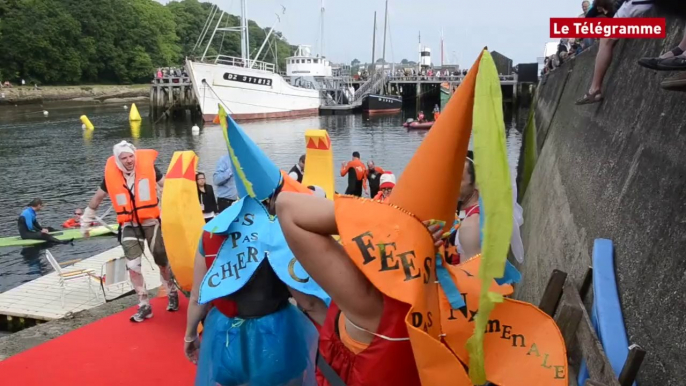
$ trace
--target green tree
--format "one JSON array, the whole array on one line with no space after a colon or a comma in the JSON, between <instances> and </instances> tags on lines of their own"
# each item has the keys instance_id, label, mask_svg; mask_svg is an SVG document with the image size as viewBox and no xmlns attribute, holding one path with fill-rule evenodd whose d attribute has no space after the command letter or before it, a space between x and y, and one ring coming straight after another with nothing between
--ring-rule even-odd
<instances>
[{"instance_id":1,"label":"green tree","mask_svg":"<svg viewBox=\"0 0 686 386\"><path fill-rule=\"evenodd\" d=\"M0 0L0 79L14 81L20 78L40 83L61 84L92 82L117 83L148 82L157 67L180 66L187 55L201 57L218 22L221 27L234 27L240 24L239 17L218 11L208 23L209 29L202 43L195 46L214 5L208 2L202 3L197 0L172 1L165 6L154 0ZM278 59L280 69L285 69L285 59L293 54L295 47L289 45L280 32L274 31L258 60L274 62ZM206 55L221 55L241 56L240 33L220 31L215 34ZM270 30L249 20L250 54L252 59Z\"/></svg>"},{"instance_id":2,"label":"green tree","mask_svg":"<svg viewBox=\"0 0 686 386\"><path fill-rule=\"evenodd\" d=\"M357 66L359 66L360 62L356 57L352 62L351 60L351 65L352 67Z\"/></svg>"},{"instance_id":3,"label":"green tree","mask_svg":"<svg viewBox=\"0 0 686 386\"><path fill-rule=\"evenodd\" d=\"M77 48L81 40L81 31L80 24L68 13L60 2L55 0L26 0L18 2L12 2L3 9L3 19L0 32L0 50L2 57L0 65L4 74L11 77L20 77L42 83L71 83L78 82L81 78L81 59Z\"/></svg>"},{"instance_id":4,"label":"green tree","mask_svg":"<svg viewBox=\"0 0 686 386\"><path fill-rule=\"evenodd\" d=\"M156 66L170 66L178 63L180 55L175 22L170 10L153 0L90 0L86 2L81 0L59 0L65 3L70 12L81 24L83 32L83 41L80 47L81 57L85 59L87 65L84 69L83 81L92 82L99 81L118 83L145 82L149 80ZM141 71L140 66L146 62L148 66L147 72Z\"/></svg>"}]
</instances>

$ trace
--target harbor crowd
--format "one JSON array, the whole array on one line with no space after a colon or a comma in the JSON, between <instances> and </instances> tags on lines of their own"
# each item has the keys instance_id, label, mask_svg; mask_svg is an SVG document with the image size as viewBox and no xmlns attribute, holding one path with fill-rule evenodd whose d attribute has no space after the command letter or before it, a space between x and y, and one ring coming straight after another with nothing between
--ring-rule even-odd
<instances>
[{"instance_id":1,"label":"harbor crowd","mask_svg":"<svg viewBox=\"0 0 686 386\"><path fill-rule=\"evenodd\" d=\"M602 86L604 78L612 62L615 48L619 39L613 38L592 39L584 38L577 39L561 39L554 54L545 58L542 72L543 76L557 69L565 62L573 59L587 50L594 45L598 45L592 82L587 92L575 102L579 105L597 103L603 100ZM660 0L596 0L592 3L586 0L581 3L582 12L578 17L589 18L631 18L644 17L656 8L665 13L673 13L678 12L683 18L685 15L683 2L675 7L675 2ZM646 56L640 59L637 64L648 69L660 71L677 71L675 75L663 81L661 85L665 90L686 91L686 28L684 28L682 40L675 46L657 56Z\"/></svg>"}]
</instances>

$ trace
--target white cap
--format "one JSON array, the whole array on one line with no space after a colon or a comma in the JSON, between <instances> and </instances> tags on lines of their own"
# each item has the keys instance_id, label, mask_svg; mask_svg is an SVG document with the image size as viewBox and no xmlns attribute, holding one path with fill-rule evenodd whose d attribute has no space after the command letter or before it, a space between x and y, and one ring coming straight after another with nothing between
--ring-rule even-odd
<instances>
[{"instance_id":1,"label":"white cap","mask_svg":"<svg viewBox=\"0 0 686 386\"><path fill-rule=\"evenodd\" d=\"M396 179L394 175L390 172L386 172L381 175L379 188L381 189L388 188L392 188L394 187L396 183Z\"/></svg>"}]
</instances>

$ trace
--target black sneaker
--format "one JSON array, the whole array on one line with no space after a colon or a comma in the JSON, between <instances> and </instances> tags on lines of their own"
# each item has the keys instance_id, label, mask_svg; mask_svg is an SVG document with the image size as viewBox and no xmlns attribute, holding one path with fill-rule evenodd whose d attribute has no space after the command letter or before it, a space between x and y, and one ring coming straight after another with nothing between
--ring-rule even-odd
<instances>
[{"instance_id":1,"label":"black sneaker","mask_svg":"<svg viewBox=\"0 0 686 386\"><path fill-rule=\"evenodd\" d=\"M151 306L149 304L147 305L139 306L138 312L130 317L130 321L138 323L142 322L146 319L150 319L153 315Z\"/></svg>"},{"instance_id":2,"label":"black sneaker","mask_svg":"<svg viewBox=\"0 0 686 386\"><path fill-rule=\"evenodd\" d=\"M168 302L167 311L174 312L174 311L178 311L179 307L179 300L178 291L174 290L168 294Z\"/></svg>"}]
</instances>

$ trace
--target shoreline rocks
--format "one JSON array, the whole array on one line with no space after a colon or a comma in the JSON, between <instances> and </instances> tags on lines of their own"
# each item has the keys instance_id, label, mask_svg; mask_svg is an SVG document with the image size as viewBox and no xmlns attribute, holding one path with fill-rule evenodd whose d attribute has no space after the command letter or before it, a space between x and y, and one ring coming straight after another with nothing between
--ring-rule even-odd
<instances>
[{"instance_id":1,"label":"shoreline rocks","mask_svg":"<svg viewBox=\"0 0 686 386\"><path fill-rule=\"evenodd\" d=\"M143 85L115 86L49 86L36 90L32 87L24 87L4 88L0 89L0 105L38 104L55 101L72 102L114 103L147 100L149 99L149 88Z\"/></svg>"}]
</instances>

